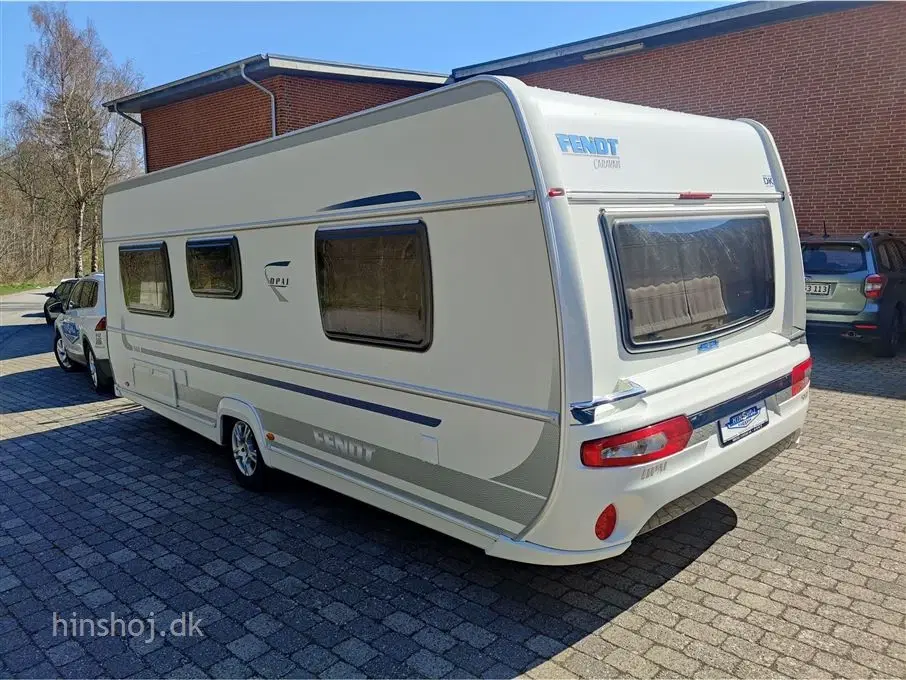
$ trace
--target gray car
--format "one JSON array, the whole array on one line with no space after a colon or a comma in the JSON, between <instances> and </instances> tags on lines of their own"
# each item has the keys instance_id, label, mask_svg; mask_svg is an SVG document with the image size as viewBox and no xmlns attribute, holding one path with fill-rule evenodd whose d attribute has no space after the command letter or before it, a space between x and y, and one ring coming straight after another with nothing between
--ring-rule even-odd
<instances>
[{"instance_id":1,"label":"gray car","mask_svg":"<svg viewBox=\"0 0 906 680\"><path fill-rule=\"evenodd\" d=\"M876 356L894 357L902 343L906 322L906 241L885 232L868 232L862 236L846 237L802 237L802 247L806 284L807 332L811 335L830 335L871 343Z\"/></svg>"}]
</instances>

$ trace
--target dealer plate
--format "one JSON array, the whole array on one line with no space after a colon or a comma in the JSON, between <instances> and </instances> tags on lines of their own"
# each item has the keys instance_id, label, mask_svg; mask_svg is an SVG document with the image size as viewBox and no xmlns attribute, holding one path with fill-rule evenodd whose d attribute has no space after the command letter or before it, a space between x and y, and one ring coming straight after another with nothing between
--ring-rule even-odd
<instances>
[{"instance_id":1,"label":"dealer plate","mask_svg":"<svg viewBox=\"0 0 906 680\"><path fill-rule=\"evenodd\" d=\"M719 421L719 431L721 443L725 445L735 442L765 427L768 423L768 414L765 401L761 401L755 404L724 418Z\"/></svg>"}]
</instances>

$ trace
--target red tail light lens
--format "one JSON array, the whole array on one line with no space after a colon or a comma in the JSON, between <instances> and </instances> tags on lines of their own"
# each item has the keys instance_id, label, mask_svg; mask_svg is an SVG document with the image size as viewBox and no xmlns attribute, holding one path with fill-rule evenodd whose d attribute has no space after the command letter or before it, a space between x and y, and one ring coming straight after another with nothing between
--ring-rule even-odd
<instances>
[{"instance_id":1,"label":"red tail light lens","mask_svg":"<svg viewBox=\"0 0 906 680\"><path fill-rule=\"evenodd\" d=\"M694 429L686 416L679 416L653 425L629 432L600 439L584 442L581 448L581 459L584 465L591 467L610 467L636 465L663 458L683 450L687 445Z\"/></svg>"},{"instance_id":2,"label":"red tail light lens","mask_svg":"<svg viewBox=\"0 0 906 680\"><path fill-rule=\"evenodd\" d=\"M794 367L792 371L792 395L794 396L798 394L808 387L810 383L810 377L813 365L813 361L810 356L807 360Z\"/></svg>"},{"instance_id":3,"label":"red tail light lens","mask_svg":"<svg viewBox=\"0 0 906 680\"><path fill-rule=\"evenodd\" d=\"M595 533L598 539L605 540L610 537L615 528L617 517L616 507L610 503L602 512L599 516L595 524Z\"/></svg>"},{"instance_id":4,"label":"red tail light lens","mask_svg":"<svg viewBox=\"0 0 906 680\"><path fill-rule=\"evenodd\" d=\"M866 277L864 284L864 296L868 299L876 300L880 298L887 281L887 276L880 274L873 274Z\"/></svg>"},{"instance_id":5,"label":"red tail light lens","mask_svg":"<svg viewBox=\"0 0 906 680\"><path fill-rule=\"evenodd\" d=\"M107 327L107 324L106 317L102 317L97 324L95 328L96 331L106 331Z\"/></svg>"}]
</instances>

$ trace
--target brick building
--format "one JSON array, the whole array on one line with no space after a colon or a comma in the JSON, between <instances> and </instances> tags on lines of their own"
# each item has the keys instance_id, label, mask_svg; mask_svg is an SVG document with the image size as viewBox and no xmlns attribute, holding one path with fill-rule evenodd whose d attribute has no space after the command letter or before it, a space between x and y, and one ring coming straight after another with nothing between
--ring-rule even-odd
<instances>
[{"instance_id":1,"label":"brick building","mask_svg":"<svg viewBox=\"0 0 906 680\"><path fill-rule=\"evenodd\" d=\"M446 75L326 62L263 54L245 59L107 103L107 108L134 118L138 113L143 130L146 171L151 172L305 127L410 96L444 84L450 77Z\"/></svg>"},{"instance_id":2,"label":"brick building","mask_svg":"<svg viewBox=\"0 0 906 680\"><path fill-rule=\"evenodd\" d=\"M246 62L246 72L275 94L277 134L480 74L511 75L537 86L711 116L755 118L769 127L777 140L791 184L801 229L820 233L825 222L830 233L860 233L874 228L906 233L906 3L824 2L754 2L735 5L566 45L452 70L452 76L350 66L264 56ZM272 133L269 96L242 80L240 62L110 103L111 110L141 114L145 132L147 168L151 171L261 139Z\"/></svg>"}]
</instances>

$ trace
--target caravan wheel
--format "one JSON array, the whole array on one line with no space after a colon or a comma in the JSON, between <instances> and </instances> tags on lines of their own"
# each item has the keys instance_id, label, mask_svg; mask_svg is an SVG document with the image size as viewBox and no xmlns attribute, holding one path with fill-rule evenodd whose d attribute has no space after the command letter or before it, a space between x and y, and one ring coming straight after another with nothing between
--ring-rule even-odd
<instances>
[{"instance_id":1,"label":"caravan wheel","mask_svg":"<svg viewBox=\"0 0 906 680\"><path fill-rule=\"evenodd\" d=\"M233 425L230 439L231 443L234 475L238 483L243 487L258 490L264 488L267 471L257 442L251 427L245 421L237 420Z\"/></svg>"}]
</instances>

